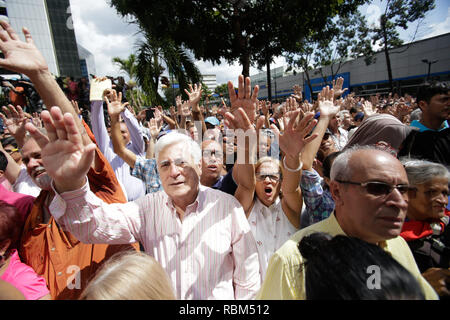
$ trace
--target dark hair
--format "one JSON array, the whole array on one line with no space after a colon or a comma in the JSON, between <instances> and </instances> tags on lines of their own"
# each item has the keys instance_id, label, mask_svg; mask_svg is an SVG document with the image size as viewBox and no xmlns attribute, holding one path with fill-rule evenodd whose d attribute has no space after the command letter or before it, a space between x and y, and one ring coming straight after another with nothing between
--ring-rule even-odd
<instances>
[{"instance_id":1,"label":"dark hair","mask_svg":"<svg viewBox=\"0 0 450 320\"><path fill-rule=\"evenodd\" d=\"M322 164L323 168L323 176L329 178L330 178L331 167L333 162L336 157L342 153L342 151L338 151L330 154L324 159Z\"/></svg>"},{"instance_id":2,"label":"dark hair","mask_svg":"<svg viewBox=\"0 0 450 320\"><path fill-rule=\"evenodd\" d=\"M8 160L5 154L1 151L0 152L0 170L5 171L6 171L7 166L8 164Z\"/></svg>"},{"instance_id":3,"label":"dark hair","mask_svg":"<svg viewBox=\"0 0 450 320\"><path fill-rule=\"evenodd\" d=\"M1 143L3 147L7 146L8 145L12 145L16 148L18 147L17 143L14 137L10 136L11 137L7 137L1 140Z\"/></svg>"},{"instance_id":4,"label":"dark hair","mask_svg":"<svg viewBox=\"0 0 450 320\"><path fill-rule=\"evenodd\" d=\"M426 101L424 102L429 103L432 97L439 94L445 94L449 92L450 88L446 83L440 82L434 81L436 82L426 82L419 87L417 94L417 103L421 101Z\"/></svg>"},{"instance_id":5,"label":"dark hair","mask_svg":"<svg viewBox=\"0 0 450 320\"><path fill-rule=\"evenodd\" d=\"M305 269L305 281L306 299L311 300L387 300L410 299L425 299L422 291L417 281L412 274L380 247L355 238L340 235L333 237L324 233L314 233L303 238L298 245L301 254L307 261L300 267ZM374 285L370 279L373 273L372 268L379 271L379 286ZM368 288L373 284L374 288Z\"/></svg>"}]
</instances>

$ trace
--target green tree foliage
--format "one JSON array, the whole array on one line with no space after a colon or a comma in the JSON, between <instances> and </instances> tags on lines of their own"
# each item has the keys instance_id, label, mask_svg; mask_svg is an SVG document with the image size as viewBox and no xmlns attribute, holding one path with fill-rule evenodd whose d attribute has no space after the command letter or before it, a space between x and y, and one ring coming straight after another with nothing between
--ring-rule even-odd
<instances>
[{"instance_id":1,"label":"green tree foliage","mask_svg":"<svg viewBox=\"0 0 450 320\"><path fill-rule=\"evenodd\" d=\"M330 18L353 10L365 0L323 0L309 1L287 0L222 0L210 1L154 0L150 1L138 0L111 0L111 4L120 14L129 18L143 30L161 39L170 39L177 45L193 51L195 58L211 61L219 64L223 58L229 63L239 62L243 68L242 72L245 76L249 75L250 65L265 65L284 51L290 49L293 44L307 36L322 29Z\"/></svg>"},{"instance_id":2,"label":"green tree foliage","mask_svg":"<svg viewBox=\"0 0 450 320\"><path fill-rule=\"evenodd\" d=\"M384 13L380 16L379 25L372 28L372 44L377 44L382 47L385 54L389 81L391 91L393 91L393 79L389 51L390 50L403 44L403 42L399 36L398 27L405 30L409 27L409 23L424 19L426 13L435 7L435 0L387 0L382 2L384 5Z\"/></svg>"},{"instance_id":3,"label":"green tree foliage","mask_svg":"<svg viewBox=\"0 0 450 320\"><path fill-rule=\"evenodd\" d=\"M143 90L151 99L151 105L163 105L165 106L173 104L173 100L165 101L161 96L158 91L160 79L167 67L168 72L173 75L179 84L182 93L185 95L184 89L187 88L189 83L197 83L201 81L201 75L193 60L187 54L185 50L178 46L172 41L168 39L159 40L149 34L145 34L145 40L139 41L137 56L136 79Z\"/></svg>"},{"instance_id":4,"label":"green tree foliage","mask_svg":"<svg viewBox=\"0 0 450 320\"><path fill-rule=\"evenodd\" d=\"M115 65L119 67L119 70L125 73L130 79L134 79L136 75L136 56L132 53L128 58L124 59L123 59L119 57L115 57L111 60Z\"/></svg>"}]
</instances>

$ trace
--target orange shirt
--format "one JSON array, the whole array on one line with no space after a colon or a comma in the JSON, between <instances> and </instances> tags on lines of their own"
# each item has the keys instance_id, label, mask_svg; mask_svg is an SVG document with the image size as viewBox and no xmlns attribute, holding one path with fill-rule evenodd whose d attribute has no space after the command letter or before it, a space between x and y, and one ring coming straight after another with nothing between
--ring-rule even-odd
<instances>
[{"instance_id":1,"label":"orange shirt","mask_svg":"<svg viewBox=\"0 0 450 320\"><path fill-rule=\"evenodd\" d=\"M49 191L42 191L36 200L25 224L20 249L20 254L22 261L32 267L36 273L45 279L53 299L63 300L72 299L77 299L102 262L117 252L125 250L138 249L138 244L128 245L85 244L80 242L68 232L63 231L51 216L49 223L42 223L44 208ZM91 189L98 197L109 203L124 203L126 198L109 163L97 147L96 155L100 161L95 171L92 167L88 173L88 178Z\"/></svg>"},{"instance_id":2,"label":"orange shirt","mask_svg":"<svg viewBox=\"0 0 450 320\"><path fill-rule=\"evenodd\" d=\"M19 106L23 107L27 106L27 103L25 95L24 88L22 87L15 87L15 90L19 93L17 93L12 90L10 90L9 94L9 98L12 105L16 107L16 106L21 105Z\"/></svg>"}]
</instances>

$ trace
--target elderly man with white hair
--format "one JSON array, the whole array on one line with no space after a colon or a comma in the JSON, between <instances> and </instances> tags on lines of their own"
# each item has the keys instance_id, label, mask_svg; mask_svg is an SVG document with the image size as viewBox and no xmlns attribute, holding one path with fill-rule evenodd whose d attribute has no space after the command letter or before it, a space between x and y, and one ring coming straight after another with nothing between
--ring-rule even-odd
<instances>
[{"instance_id":1,"label":"elderly man with white hair","mask_svg":"<svg viewBox=\"0 0 450 320\"><path fill-rule=\"evenodd\" d=\"M253 299L260 287L259 265L256 245L243 210L238 201L230 195L203 186L199 183L201 170L201 149L189 136L173 132L162 137L155 146L157 166L164 191L147 195L133 202L122 204L107 204L92 193L86 181L86 175L93 158L94 145L83 145L72 115L65 114L63 123L53 120L62 116L59 108L52 108L50 113L42 112L42 118L49 137L44 136L31 124L27 124L27 129L42 148L42 159L49 175L53 178L55 197L50 206L52 214L60 225L84 243L121 244L139 242L143 244L145 251L160 263L171 278L178 299Z\"/></svg>"}]
</instances>

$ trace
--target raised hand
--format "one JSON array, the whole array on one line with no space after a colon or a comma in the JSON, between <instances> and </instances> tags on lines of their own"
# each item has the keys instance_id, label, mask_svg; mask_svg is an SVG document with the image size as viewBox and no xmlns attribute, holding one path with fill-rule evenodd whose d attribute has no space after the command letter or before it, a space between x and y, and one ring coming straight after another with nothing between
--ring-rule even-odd
<instances>
[{"instance_id":1,"label":"raised hand","mask_svg":"<svg viewBox=\"0 0 450 320\"><path fill-rule=\"evenodd\" d=\"M244 110L251 123L254 123L256 114L258 99L259 86L257 84L254 88L253 93L251 87L251 81L249 77L246 78L244 84L244 78L241 74L238 79L238 93L235 92L233 83L230 80L228 83L228 89L230 100L232 113L236 111L240 108Z\"/></svg>"},{"instance_id":2,"label":"raised hand","mask_svg":"<svg viewBox=\"0 0 450 320\"><path fill-rule=\"evenodd\" d=\"M334 97L335 99L343 95L348 89L349 88L343 88L344 79L341 77L338 78L332 81L332 86L334 90Z\"/></svg>"},{"instance_id":3,"label":"raised hand","mask_svg":"<svg viewBox=\"0 0 450 320\"><path fill-rule=\"evenodd\" d=\"M48 71L47 63L42 55L35 45L30 32L25 28L22 30L25 37L25 42L20 40L14 29L5 21L0 21L0 49L4 55L4 58L0 59L0 66L9 70L29 75L43 71Z\"/></svg>"},{"instance_id":4,"label":"raised hand","mask_svg":"<svg viewBox=\"0 0 450 320\"><path fill-rule=\"evenodd\" d=\"M182 103L181 108L181 116L185 117L189 117L192 116L191 109L189 104L190 103L186 101Z\"/></svg>"},{"instance_id":5,"label":"raised hand","mask_svg":"<svg viewBox=\"0 0 450 320\"><path fill-rule=\"evenodd\" d=\"M42 122L40 118L40 115L36 112L34 112L32 116L32 119L31 120L33 125L38 128L42 128L43 127Z\"/></svg>"},{"instance_id":6,"label":"raised hand","mask_svg":"<svg viewBox=\"0 0 450 320\"><path fill-rule=\"evenodd\" d=\"M331 89L327 86L322 89L318 96L318 104L321 118L323 116L329 117L330 119L334 117L340 110L340 106L334 105L333 100L335 95L334 94L334 89Z\"/></svg>"},{"instance_id":7,"label":"raised hand","mask_svg":"<svg viewBox=\"0 0 450 320\"><path fill-rule=\"evenodd\" d=\"M161 128L160 124L159 126L155 118L151 118L149 122L148 123L148 127L150 131L150 133L153 139L156 140L157 137L160 132Z\"/></svg>"},{"instance_id":8,"label":"raised hand","mask_svg":"<svg viewBox=\"0 0 450 320\"><path fill-rule=\"evenodd\" d=\"M42 160L48 174L53 178L57 192L61 193L78 189L82 187L86 180L86 175L94 159L95 144L84 145L81 135L72 115L68 113L63 115L59 107L53 107L50 112L44 110L41 114L42 120L47 132L47 136L42 133L31 123L26 123L26 129L35 140L40 147Z\"/></svg>"},{"instance_id":9,"label":"raised hand","mask_svg":"<svg viewBox=\"0 0 450 320\"><path fill-rule=\"evenodd\" d=\"M279 139L280 148L284 153L286 155L292 157L297 157L301 153L305 146L317 137L317 134L314 134L308 137L306 137L311 131L317 123L317 120L313 119L315 113L306 113L302 120L298 122L297 119L301 111L297 110L289 113L289 122L284 124L285 129L282 135L277 127L272 124L271 128Z\"/></svg>"},{"instance_id":10,"label":"raised hand","mask_svg":"<svg viewBox=\"0 0 450 320\"><path fill-rule=\"evenodd\" d=\"M0 117L2 118L4 126L8 129L12 136L17 137L21 137L25 135L25 128L24 126L27 121L27 117L20 106L15 107L12 105L8 105L8 107L3 106L3 112L6 114L0 113Z\"/></svg>"},{"instance_id":11,"label":"raised hand","mask_svg":"<svg viewBox=\"0 0 450 320\"><path fill-rule=\"evenodd\" d=\"M371 102L367 101L365 101L362 105L363 111L365 115L366 116L368 117L372 115L377 113L375 108L374 107Z\"/></svg>"},{"instance_id":12,"label":"raised hand","mask_svg":"<svg viewBox=\"0 0 450 320\"><path fill-rule=\"evenodd\" d=\"M107 95L106 94L104 98L105 100L107 105L108 113L112 118L118 118L121 113L125 110L128 104L129 103L122 104L122 95L121 91L117 96L117 92L115 90L111 90L111 94Z\"/></svg>"},{"instance_id":13,"label":"raised hand","mask_svg":"<svg viewBox=\"0 0 450 320\"><path fill-rule=\"evenodd\" d=\"M300 103L302 101L303 101L302 91L302 87L298 85L294 85L293 88L294 94L290 95L294 98Z\"/></svg>"},{"instance_id":14,"label":"raised hand","mask_svg":"<svg viewBox=\"0 0 450 320\"><path fill-rule=\"evenodd\" d=\"M200 83L199 85L195 84L193 88L191 84L189 84L189 91L185 89L185 91L189 98L189 103L192 108L193 113L194 112L201 112L199 107L199 103L201 99L202 91L202 86Z\"/></svg>"},{"instance_id":15,"label":"raised hand","mask_svg":"<svg viewBox=\"0 0 450 320\"><path fill-rule=\"evenodd\" d=\"M77 101L71 100L71 103L77 115L81 115L81 110L80 112L79 106Z\"/></svg>"}]
</instances>

